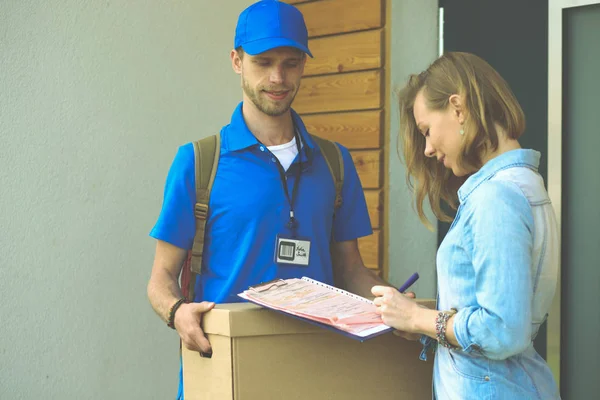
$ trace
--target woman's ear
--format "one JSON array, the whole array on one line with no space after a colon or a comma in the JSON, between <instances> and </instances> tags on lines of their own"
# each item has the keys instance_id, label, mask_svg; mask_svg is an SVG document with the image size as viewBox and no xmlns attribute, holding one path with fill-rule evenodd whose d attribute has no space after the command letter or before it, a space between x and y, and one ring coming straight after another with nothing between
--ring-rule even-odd
<instances>
[{"instance_id":1,"label":"woman's ear","mask_svg":"<svg viewBox=\"0 0 600 400\"><path fill-rule=\"evenodd\" d=\"M456 94L450 95L449 102L451 108L452 106L453 114L458 118L458 122L462 125L464 123L466 115L465 114L465 109L463 99L460 95Z\"/></svg>"}]
</instances>

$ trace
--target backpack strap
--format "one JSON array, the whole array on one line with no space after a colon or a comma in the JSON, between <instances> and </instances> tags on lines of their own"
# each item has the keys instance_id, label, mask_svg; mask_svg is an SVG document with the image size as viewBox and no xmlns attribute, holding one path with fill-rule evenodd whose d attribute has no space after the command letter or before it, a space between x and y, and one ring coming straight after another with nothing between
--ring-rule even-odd
<instances>
[{"instance_id":1,"label":"backpack strap","mask_svg":"<svg viewBox=\"0 0 600 400\"><path fill-rule=\"evenodd\" d=\"M194 210L196 221L196 232L192 248L184 264L181 279L181 285L183 294L188 301L193 301L196 279L201 272L205 233L205 229L208 212L210 194L216 173L220 154L220 135L218 134L193 142L195 159L196 191L196 202ZM342 191L344 179L344 163L340 149L334 142L312 135L310 135L320 149L328 166L333 180L336 194L334 205L335 211L342 205Z\"/></svg>"},{"instance_id":2,"label":"backpack strap","mask_svg":"<svg viewBox=\"0 0 600 400\"><path fill-rule=\"evenodd\" d=\"M336 143L311 134L311 137L319 147L324 157L329 169L334 182L336 195L334 205L336 211L342 204L342 191L344 180L344 161L340 149Z\"/></svg>"},{"instance_id":3,"label":"backpack strap","mask_svg":"<svg viewBox=\"0 0 600 400\"><path fill-rule=\"evenodd\" d=\"M202 261L204 246L206 222L208 215L210 195L216 173L220 155L220 133L194 142L195 170L196 202L194 209L194 213L196 221L196 230L192 248L184 265L182 273L181 284L184 294L188 301L194 301L194 291L197 275L201 274Z\"/></svg>"}]
</instances>

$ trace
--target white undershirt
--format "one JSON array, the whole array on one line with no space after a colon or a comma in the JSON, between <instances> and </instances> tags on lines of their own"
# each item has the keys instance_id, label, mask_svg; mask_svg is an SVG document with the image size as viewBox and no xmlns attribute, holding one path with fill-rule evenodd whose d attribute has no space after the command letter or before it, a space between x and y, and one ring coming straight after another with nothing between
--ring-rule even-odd
<instances>
[{"instance_id":1,"label":"white undershirt","mask_svg":"<svg viewBox=\"0 0 600 400\"><path fill-rule=\"evenodd\" d=\"M277 157L283 168L285 172L292 163L298 153L298 149L296 143L296 138L294 137L290 142L279 145L273 146L267 146L270 152Z\"/></svg>"}]
</instances>

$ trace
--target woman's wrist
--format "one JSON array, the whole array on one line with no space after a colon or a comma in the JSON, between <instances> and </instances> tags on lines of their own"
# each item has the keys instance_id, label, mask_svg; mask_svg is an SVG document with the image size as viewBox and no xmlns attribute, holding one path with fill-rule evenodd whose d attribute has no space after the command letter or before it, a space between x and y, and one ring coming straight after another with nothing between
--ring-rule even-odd
<instances>
[{"instance_id":1,"label":"woman's wrist","mask_svg":"<svg viewBox=\"0 0 600 400\"><path fill-rule=\"evenodd\" d=\"M430 337L437 341L439 341L438 323L440 310L423 309L414 321L414 329L411 333L416 333ZM443 334L445 342L453 347L460 347L454 334L453 322L455 315L449 315L444 323L445 325ZM450 311L444 311L445 313L454 314L454 312Z\"/></svg>"},{"instance_id":2,"label":"woman's wrist","mask_svg":"<svg viewBox=\"0 0 600 400\"><path fill-rule=\"evenodd\" d=\"M449 311L439 311L436 320L436 326L435 324L436 332L436 339L441 346L451 349L455 348L455 346L449 342L449 340L446 335L448 328L448 323L451 317L458 311L454 308ZM452 325L450 325L450 330L452 330Z\"/></svg>"},{"instance_id":3,"label":"woman's wrist","mask_svg":"<svg viewBox=\"0 0 600 400\"><path fill-rule=\"evenodd\" d=\"M426 335L435 338L436 333L435 326L435 321L437 317L438 311L425 308L419 308L416 313L414 320L412 332L417 334Z\"/></svg>"}]
</instances>

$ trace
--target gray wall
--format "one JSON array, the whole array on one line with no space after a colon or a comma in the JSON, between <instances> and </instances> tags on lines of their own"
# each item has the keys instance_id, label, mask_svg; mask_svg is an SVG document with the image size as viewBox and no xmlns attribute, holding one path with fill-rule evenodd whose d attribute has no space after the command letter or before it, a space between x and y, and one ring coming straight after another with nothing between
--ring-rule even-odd
<instances>
[{"instance_id":1,"label":"gray wall","mask_svg":"<svg viewBox=\"0 0 600 400\"><path fill-rule=\"evenodd\" d=\"M389 280L396 285L400 285L414 272L419 272L421 279L410 289L415 291L418 297L436 297L435 277L435 255L437 248L437 234L426 229L419 220L413 207L413 197L406 184L405 177L405 167L398 155L399 112L396 91L402 87L410 74L422 72L437 57L438 47L438 0L391 0L391 92L390 145L389 180L390 185L389 210L389 220L385 222L389 228ZM436 226L434 216L431 212L428 219Z\"/></svg>"},{"instance_id":2,"label":"gray wall","mask_svg":"<svg viewBox=\"0 0 600 400\"><path fill-rule=\"evenodd\" d=\"M0 3L0 205L0 399L163 399L175 396L178 367L178 338L154 315L146 299L145 288L153 258L154 242L147 235L160 209L164 178L178 145L215 132L227 122L240 97L239 80L230 69L228 60L236 17L252 0L208 1L131 0L87 2L83 0L5 0ZM398 285L415 270L423 276L414 287L420 297L434 297L434 258L437 237L422 226L410 206L410 196L404 182L404 169L396 154L398 123L397 109L392 98L390 177L390 279ZM422 70L435 58L437 46L437 1L392 0L392 87L400 87L410 73Z\"/></svg>"},{"instance_id":3,"label":"gray wall","mask_svg":"<svg viewBox=\"0 0 600 400\"><path fill-rule=\"evenodd\" d=\"M600 364L600 348L588 345L597 341L600 328L600 272L598 259L600 215L597 200L600 196L600 181L597 177L600 117L597 106L597 96L600 89L598 74L600 67L600 4L565 9L563 13L563 69L562 196L562 246L561 285L562 289L560 379L561 396L566 399L577 399L594 398L600 390L598 375Z\"/></svg>"},{"instance_id":4,"label":"gray wall","mask_svg":"<svg viewBox=\"0 0 600 400\"><path fill-rule=\"evenodd\" d=\"M134 0L93 1L77 0L3 0L0 4L0 292L0 399L166 399L175 397L178 368L178 342L176 334L164 326L151 310L144 293L153 258L154 242L147 235L160 209L164 179L178 145L215 132L226 122L240 97L239 80L230 68L229 57L237 15L251 0L206 1Z\"/></svg>"}]
</instances>

